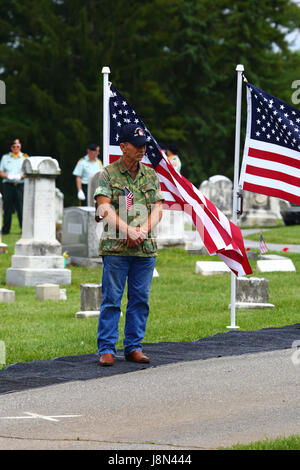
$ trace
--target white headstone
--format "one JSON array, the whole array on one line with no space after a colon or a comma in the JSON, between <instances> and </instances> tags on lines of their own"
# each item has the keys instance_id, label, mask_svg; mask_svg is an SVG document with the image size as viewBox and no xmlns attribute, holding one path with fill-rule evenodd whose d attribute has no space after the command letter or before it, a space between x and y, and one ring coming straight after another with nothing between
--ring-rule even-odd
<instances>
[{"instance_id":1,"label":"white headstone","mask_svg":"<svg viewBox=\"0 0 300 470\"><path fill-rule=\"evenodd\" d=\"M197 261L196 264L195 270L196 274L207 275L219 274L228 273L230 272L230 270L226 264L222 261Z\"/></svg>"},{"instance_id":2,"label":"white headstone","mask_svg":"<svg viewBox=\"0 0 300 470\"><path fill-rule=\"evenodd\" d=\"M60 289L59 285L55 284L54 284L44 283L46 284L41 284L36 286L36 298L39 300L60 300Z\"/></svg>"},{"instance_id":3,"label":"white headstone","mask_svg":"<svg viewBox=\"0 0 300 470\"><path fill-rule=\"evenodd\" d=\"M88 206L93 207L95 207L95 203L94 196L95 191L99 185L99 176L102 170L100 170L100 171L96 173L89 178L88 185L88 193L87 202Z\"/></svg>"},{"instance_id":4,"label":"white headstone","mask_svg":"<svg viewBox=\"0 0 300 470\"><path fill-rule=\"evenodd\" d=\"M297 271L291 259L285 258L287 259L265 259L259 260L258 259L256 268L258 272L293 272Z\"/></svg>"},{"instance_id":5,"label":"white headstone","mask_svg":"<svg viewBox=\"0 0 300 470\"><path fill-rule=\"evenodd\" d=\"M57 240L61 243L62 239L62 221L63 217L64 201L64 196L62 192L57 188L55 190L55 203L56 223L56 236Z\"/></svg>"},{"instance_id":6,"label":"white headstone","mask_svg":"<svg viewBox=\"0 0 300 470\"><path fill-rule=\"evenodd\" d=\"M57 188L55 188L55 208L56 218L56 222L62 222L64 205L64 194Z\"/></svg>"},{"instance_id":7,"label":"white headstone","mask_svg":"<svg viewBox=\"0 0 300 470\"><path fill-rule=\"evenodd\" d=\"M64 268L64 258L61 252L61 245L56 238L55 186L55 179L60 173L60 169L56 160L50 157L42 157L29 157L24 161L22 170L25 176L24 189L22 238L15 244L15 253L12 257L12 266L6 271L6 284L11 285L35 286L42 283L71 284L71 271Z\"/></svg>"},{"instance_id":8,"label":"white headstone","mask_svg":"<svg viewBox=\"0 0 300 470\"><path fill-rule=\"evenodd\" d=\"M186 239L185 234L184 226L185 220L184 212L180 210L175 210L163 209L163 215L161 220L159 224L155 227L154 232L154 236L156 236L158 248L175 247L184 247Z\"/></svg>"},{"instance_id":9,"label":"white headstone","mask_svg":"<svg viewBox=\"0 0 300 470\"><path fill-rule=\"evenodd\" d=\"M14 291L3 288L1 288L0 291L0 302L10 303L15 301L15 293Z\"/></svg>"}]
</instances>

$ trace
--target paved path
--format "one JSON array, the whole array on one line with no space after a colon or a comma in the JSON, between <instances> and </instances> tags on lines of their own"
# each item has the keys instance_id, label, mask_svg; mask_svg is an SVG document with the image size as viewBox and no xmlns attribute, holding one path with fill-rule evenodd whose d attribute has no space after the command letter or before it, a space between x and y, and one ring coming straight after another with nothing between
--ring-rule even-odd
<instances>
[{"instance_id":1,"label":"paved path","mask_svg":"<svg viewBox=\"0 0 300 470\"><path fill-rule=\"evenodd\" d=\"M213 449L234 444L296 433L300 433L299 398L300 372L299 355L295 348L263 353L186 362L142 370L136 372L81 382L72 382L0 396L0 449L93 449L130 450L156 449L160 450L181 449Z\"/></svg>"}]
</instances>

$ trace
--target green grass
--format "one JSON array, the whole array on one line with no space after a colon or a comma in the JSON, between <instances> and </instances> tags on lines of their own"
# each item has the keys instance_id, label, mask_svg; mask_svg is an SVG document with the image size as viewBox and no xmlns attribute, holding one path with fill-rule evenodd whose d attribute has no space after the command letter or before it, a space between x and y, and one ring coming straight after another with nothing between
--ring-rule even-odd
<instances>
[{"instance_id":1,"label":"green grass","mask_svg":"<svg viewBox=\"0 0 300 470\"><path fill-rule=\"evenodd\" d=\"M83 319L75 318L76 311L80 311L80 283L101 283L101 270L78 267L69 267L72 272L72 284L65 286L67 293L67 301L38 301L35 297L35 287L14 287L5 285L6 269L11 266L11 256L14 252L14 244L22 236L14 218L12 233L3 237L3 242L8 244L9 253L0 255L0 287L12 288L16 294L16 301L12 303L0 303L0 340L5 342L6 350L6 364L71 355L96 353L97 318ZM230 325L230 312L229 308L231 284L229 274L209 276L200 276L195 274L195 264L198 259L213 260L210 256L188 255L183 249L160 249L156 266L160 277L153 279L150 297L150 313L144 342L175 341L190 341L220 332L227 331L227 325ZM269 281L269 301L275 305L275 309L236 311L236 322L241 330L253 330L270 327L276 327L300 322L299 306L300 296L299 282L300 278L300 254L288 254L296 266L296 273L259 273L255 271L256 261L251 261L254 277L266 277ZM120 335L117 347L123 349L124 317L120 318ZM126 295L123 296L122 311L126 311Z\"/></svg>"},{"instance_id":2,"label":"green grass","mask_svg":"<svg viewBox=\"0 0 300 470\"><path fill-rule=\"evenodd\" d=\"M279 450L283 451L296 450L300 450L300 434L296 435L292 435L288 437L280 437L273 439L268 439L261 441L257 441L246 445L242 444L237 444L226 450L274 450L278 451Z\"/></svg>"},{"instance_id":3,"label":"green grass","mask_svg":"<svg viewBox=\"0 0 300 470\"><path fill-rule=\"evenodd\" d=\"M291 244L300 244L300 225L294 225L292 226L285 226L273 228L263 232L263 236L266 243ZM259 241L260 233L256 233L258 234L253 234L245 237L250 240Z\"/></svg>"}]
</instances>

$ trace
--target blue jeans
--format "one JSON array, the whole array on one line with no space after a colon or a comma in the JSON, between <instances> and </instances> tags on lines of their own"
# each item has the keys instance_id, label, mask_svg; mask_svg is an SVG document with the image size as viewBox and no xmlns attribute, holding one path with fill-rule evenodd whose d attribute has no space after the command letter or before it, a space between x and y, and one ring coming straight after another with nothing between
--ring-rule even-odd
<instances>
[{"instance_id":1,"label":"blue jeans","mask_svg":"<svg viewBox=\"0 0 300 470\"><path fill-rule=\"evenodd\" d=\"M127 355L136 350L142 350L141 342L144 338L149 310L149 306L148 302L155 263L155 257L123 256L116 256L104 255L103 260L102 287L102 298L98 326L97 342L99 355L106 353L116 354L116 345L119 335L119 321L121 310L120 308L125 286L127 279L127 294L128 300L126 312L124 335L124 354Z\"/></svg>"}]
</instances>

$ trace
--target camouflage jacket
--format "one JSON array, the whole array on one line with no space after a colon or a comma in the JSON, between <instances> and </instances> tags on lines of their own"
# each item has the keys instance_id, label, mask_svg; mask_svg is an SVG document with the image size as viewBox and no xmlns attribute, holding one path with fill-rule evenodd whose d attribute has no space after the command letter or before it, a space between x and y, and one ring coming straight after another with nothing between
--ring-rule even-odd
<instances>
[{"instance_id":1,"label":"camouflage jacket","mask_svg":"<svg viewBox=\"0 0 300 470\"><path fill-rule=\"evenodd\" d=\"M108 197L111 201L111 203L119 217L129 225L134 226L141 226L147 219L156 202L165 200L160 188L159 180L155 171L142 163L139 163L139 169L135 179L133 180L130 173L124 163L122 157L120 159L104 168L99 175L99 185L94 194L95 199L100 195ZM157 244L152 232L140 245L134 247L126 247L125 235L104 223L103 231L100 242L100 255L139 256L157 256ZM133 195L130 208L126 204L125 189Z\"/></svg>"}]
</instances>

